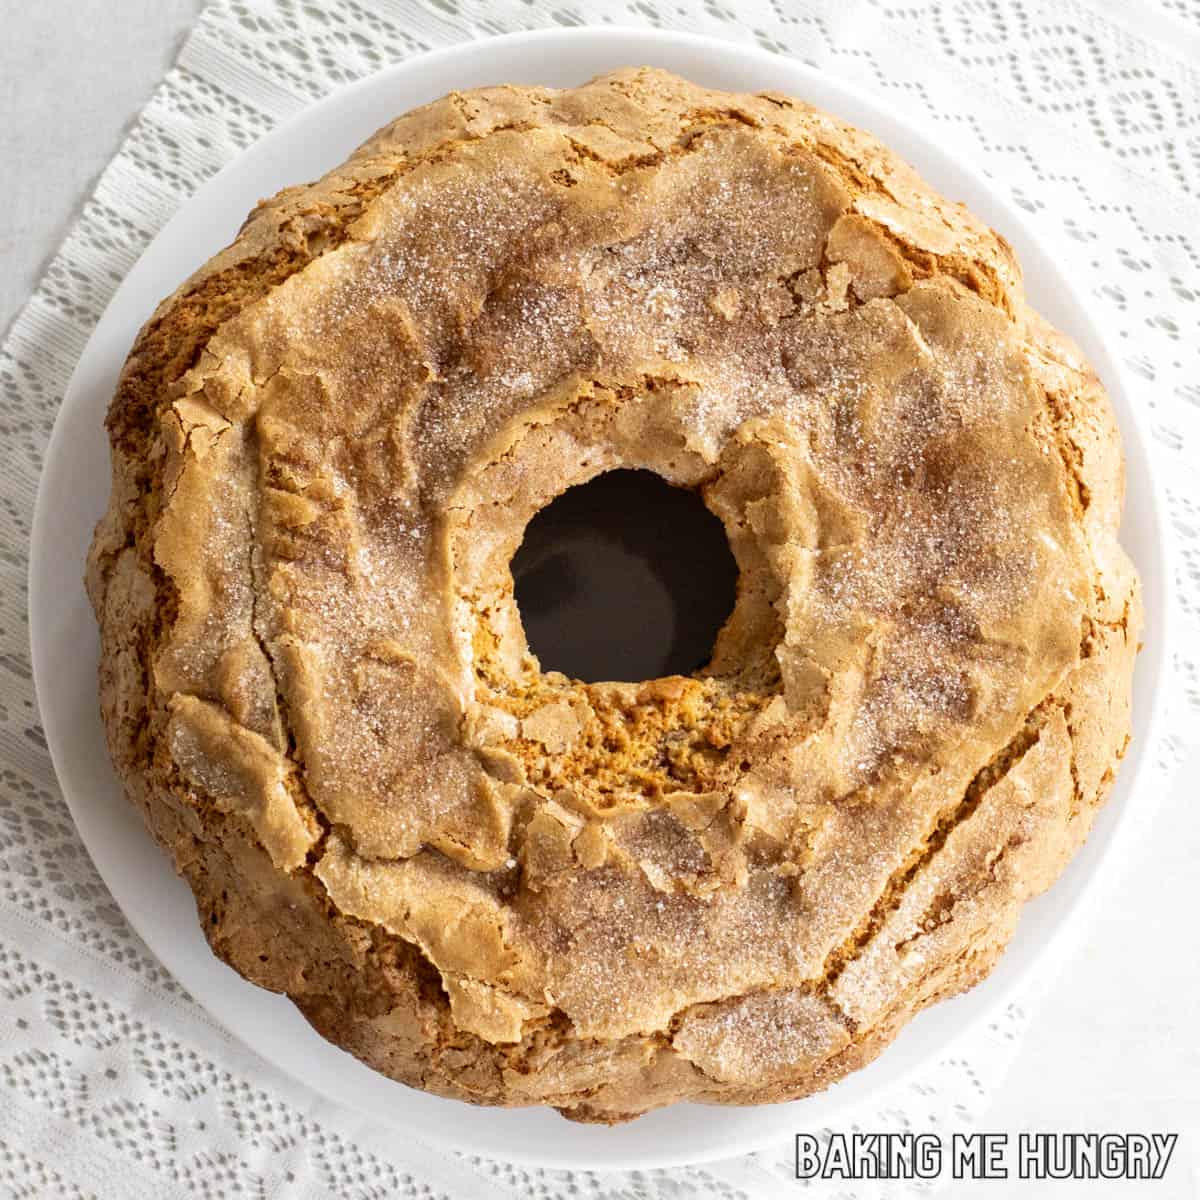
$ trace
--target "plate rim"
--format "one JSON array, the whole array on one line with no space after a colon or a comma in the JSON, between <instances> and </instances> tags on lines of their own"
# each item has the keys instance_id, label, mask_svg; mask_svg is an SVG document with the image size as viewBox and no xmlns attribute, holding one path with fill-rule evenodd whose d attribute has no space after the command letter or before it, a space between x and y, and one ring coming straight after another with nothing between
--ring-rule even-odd
<instances>
[{"instance_id":1,"label":"plate rim","mask_svg":"<svg viewBox=\"0 0 1200 1200\"><path fill-rule=\"evenodd\" d=\"M856 114L848 118L838 104L820 100L818 106L861 127L876 130L880 125L900 130L900 137L880 137L908 160L916 145L924 157L931 155L945 163L946 132L938 131L939 147L929 127L910 117L885 111L882 98L815 67L750 44L726 42L712 36L623 25L606 25L563 29L535 29L453 44L410 57L340 88L284 120L226 164L184 201L142 252L112 296L83 349L68 385L43 457L31 531L28 589L29 619L34 684L49 753L66 800L81 837L100 874L130 924L152 952L221 1027L263 1059L315 1092L378 1120L382 1116L377 1110L360 1107L343 1094L331 1091L245 1037L223 1008L201 994L208 989L194 985L206 973L188 961L190 952L166 946L148 922L145 911L125 900L129 890L125 880L116 875L111 853L97 850L98 836L88 836L87 796L66 786L69 730L65 730L52 707L47 720L48 697L55 695L56 681L50 674L49 643L55 632L49 625L47 595L53 570L48 561L50 549L46 535L53 501L50 495L55 463L61 460L64 431L83 402L84 379L98 354L97 345L116 322L126 328L132 318L110 320L131 290L131 281L139 278L139 268L163 242L208 200L233 173L256 159L267 159L301 130L355 97L395 81L425 74L438 81L431 94L444 94L446 67L478 55L486 48L517 53L556 43L592 43L596 48L609 44L615 54L609 70L628 62L622 43L657 62L660 57L682 56L686 51L703 52L730 61L734 71L756 66L770 73L788 73L793 81L788 89L803 93L806 83L833 94ZM1169 586L1170 551L1158 488L1149 451L1150 435L1146 420L1132 401L1128 375L1110 351L1105 325L1081 295L1073 280L1057 264L1051 242L1034 232L1006 195L989 184L986 174L956 148L951 174L987 194L987 217L1002 226L1005 237L1018 246L1018 256L1025 267L1032 247L1033 256L1049 267L1052 284L1062 289L1066 309L1081 327L1068 330L1076 340L1092 343L1085 349L1089 361L1101 377L1118 413L1127 467L1135 458L1147 487L1140 497L1153 538L1144 555L1158 567L1158 579L1148 581L1142 569L1148 631L1154 621L1158 636L1148 639L1137 666L1141 676L1154 675L1133 762L1125 762L1118 784L1124 793L1114 815L1111 795L1096 820L1108 814L1108 828L1099 858L1070 898L1065 910L1039 944L1026 948L1025 962L1020 970L1001 970L1001 966L962 998L943 1002L917 1016L916 1021L973 999L974 1014L923 1058L885 1080L879 1072L867 1075L888 1056L889 1047L880 1058L847 1079L880 1078L880 1087L896 1085L924 1064L950 1052L957 1041L990 1019L1011 1000L1024 980L1046 964L1086 921L1086 911L1102 888L1113 879L1117 847L1129 837L1134 809L1143 810L1138 794L1146 791L1147 776L1153 768L1147 753L1159 743L1167 691L1167 658L1173 604ZM634 1130L641 1122L604 1131L591 1152L556 1153L552 1147L541 1153L511 1150L501 1144L506 1140L501 1132L487 1147L465 1146L461 1137L424 1125L419 1139L433 1146L539 1166L608 1169L680 1166L726 1158L779 1144L788 1136L786 1129L798 1130L864 1104L872 1091L842 1104L846 1084L840 1084L804 1100L740 1111L761 1113L771 1131L723 1139L717 1135L710 1143L693 1151L658 1154L617 1150L612 1144L620 1140L620 1130ZM496 1121L498 1130L509 1114L544 1110L481 1109L445 1101L412 1089L404 1089L422 1101L449 1103ZM768 1118L768 1109L777 1112L787 1109L795 1114L790 1123ZM145 848L165 862L165 856L143 829ZM710 1115L739 1111L705 1105ZM92 697L96 724L100 723L93 676ZM194 922L205 954L213 957ZM1001 965L1014 953L1011 945L1001 957ZM1150 605L1151 581L1156 593L1152 612ZM1072 858L1067 871L1083 853L1082 847ZM945 179L935 183L939 191L946 191ZM271 1000L280 999L258 989L253 989ZM243 983L229 968L224 968L231 978ZM1019 937L1025 909L1013 940ZM673 1106L696 1111L702 1106ZM277 186L287 186L289 180L281 179ZM863 112L870 114L871 120L862 120Z\"/></svg>"}]
</instances>

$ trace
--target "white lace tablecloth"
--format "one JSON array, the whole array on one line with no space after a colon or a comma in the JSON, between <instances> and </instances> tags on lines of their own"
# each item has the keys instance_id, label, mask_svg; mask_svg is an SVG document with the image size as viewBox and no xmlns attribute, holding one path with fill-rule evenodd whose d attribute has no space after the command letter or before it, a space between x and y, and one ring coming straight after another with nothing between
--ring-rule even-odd
<instances>
[{"instance_id":1,"label":"white lace tablecloth","mask_svg":"<svg viewBox=\"0 0 1200 1200\"><path fill-rule=\"evenodd\" d=\"M214 0L117 156L0 353L0 1194L164 1200L175 1197L578 1197L582 1200L769 1197L789 1193L878 1197L882 1184L826 1190L791 1182L791 1147L702 1168L632 1174L539 1171L434 1152L334 1106L282 1076L220 1030L165 972L125 922L87 857L56 786L38 722L30 675L25 609L26 550L40 458L73 365L108 299L143 247L197 185L281 119L342 84L427 48L517 29L601 21L703 31L787 54L874 91L889 104L973 147L976 160L1070 261L1124 358L1152 426L1156 463L1177 544L1174 589L1182 615L1174 656L1177 679L1169 727L1155 751L1155 771L1170 772L1200 725L1200 486L1200 72L1200 0L897 0L627 0ZM863 1129L952 1131L971 1125L1006 1071L1026 1023L1016 1004L940 1063L858 1116ZM931 1185L911 1184L886 1194L920 1194Z\"/></svg>"}]
</instances>

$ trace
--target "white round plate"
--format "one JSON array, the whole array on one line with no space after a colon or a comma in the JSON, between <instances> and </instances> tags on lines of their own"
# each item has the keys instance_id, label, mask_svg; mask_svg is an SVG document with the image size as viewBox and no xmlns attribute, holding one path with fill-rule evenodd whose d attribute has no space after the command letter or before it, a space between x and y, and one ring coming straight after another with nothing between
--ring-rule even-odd
<instances>
[{"instance_id":1,"label":"white round plate","mask_svg":"<svg viewBox=\"0 0 1200 1200\"><path fill-rule=\"evenodd\" d=\"M862 93L786 58L710 39L661 32L597 28L532 32L475 42L413 58L334 94L263 138L199 190L155 239L115 295L81 357L54 428L38 495L31 556L30 613L34 671L44 727L61 786L89 852L134 928L194 997L225 1027L283 1070L337 1101L401 1128L411 1138L476 1154L560 1167L658 1167L715 1159L785 1142L796 1131L828 1123L939 1056L1010 997L1076 915L1138 801L1135 787L1147 746L1164 663L1167 573L1145 437L1104 339L1048 246L1039 243L993 187L934 138ZM989 978L968 994L920 1014L875 1063L816 1097L787 1104L747 1108L677 1105L613 1129L569 1123L552 1111L484 1109L430 1096L388 1080L318 1037L289 1002L248 984L209 953L188 892L124 798L107 756L96 700L97 635L80 582L91 530L108 503L109 461L102 420L124 357L155 304L233 237L258 198L325 173L379 127L405 111L455 89L507 82L570 86L617 66L660 65L706 85L741 91L772 89L794 94L877 134L947 195L963 200L1014 244L1025 267L1029 296L1044 315L1077 339L1103 378L1117 410L1125 440L1129 493L1123 539L1143 574L1148 621L1135 687L1135 736L1112 795L1085 846L1048 895L1028 905L1010 948Z\"/></svg>"}]
</instances>

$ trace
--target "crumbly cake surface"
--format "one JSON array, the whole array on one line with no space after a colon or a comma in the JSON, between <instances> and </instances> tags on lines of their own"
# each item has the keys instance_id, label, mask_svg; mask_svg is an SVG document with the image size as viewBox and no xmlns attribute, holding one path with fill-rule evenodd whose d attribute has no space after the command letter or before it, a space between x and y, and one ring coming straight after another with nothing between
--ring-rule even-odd
<instances>
[{"instance_id":1,"label":"crumbly cake surface","mask_svg":"<svg viewBox=\"0 0 1200 1200\"><path fill-rule=\"evenodd\" d=\"M108 416L115 483L88 562L88 586L102 632L101 699L112 755L130 796L190 884L212 949L250 980L290 996L320 1032L399 1081L482 1104L552 1104L575 1119L614 1122L679 1099L745 1104L806 1095L870 1060L917 1010L982 978L1006 943L1024 901L1050 884L1086 833L1128 743L1130 685L1140 622L1138 581L1117 540L1123 482L1119 436L1103 389L1076 349L1028 309L1008 244L871 138L788 96L713 93L658 70L627 68L566 92L508 86L455 94L394 121L324 179L261 202L232 244L160 306L134 345ZM740 572L737 603L707 668L692 677L588 685L542 671L525 644L507 565L531 516L568 487L615 467L646 468L698 493L724 523Z\"/></svg>"}]
</instances>

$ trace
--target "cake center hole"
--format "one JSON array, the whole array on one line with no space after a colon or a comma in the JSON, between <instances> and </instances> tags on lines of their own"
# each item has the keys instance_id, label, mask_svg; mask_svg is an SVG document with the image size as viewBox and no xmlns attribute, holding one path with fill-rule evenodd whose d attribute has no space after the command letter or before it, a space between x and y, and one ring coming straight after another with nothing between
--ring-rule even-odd
<instances>
[{"instance_id":1,"label":"cake center hole","mask_svg":"<svg viewBox=\"0 0 1200 1200\"><path fill-rule=\"evenodd\" d=\"M734 606L738 571L722 525L696 493L670 485L652 471L613 470L566 491L532 518L511 564L517 602L529 646L545 671L558 671L581 682L638 681L695 671L710 661L716 636Z\"/></svg>"}]
</instances>

